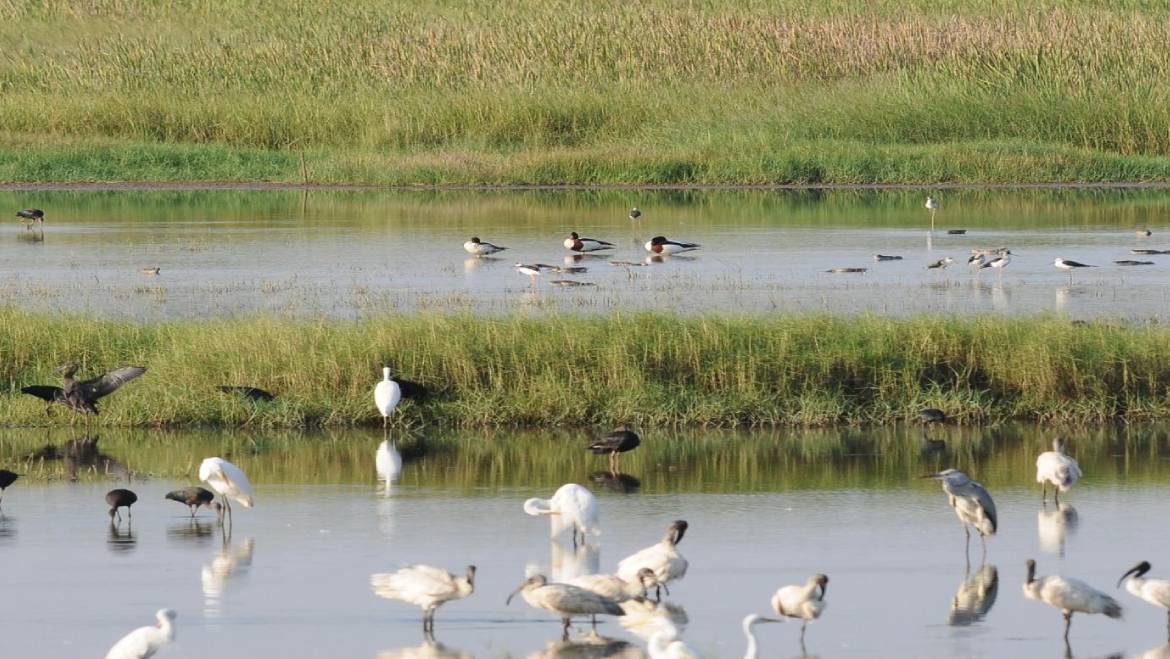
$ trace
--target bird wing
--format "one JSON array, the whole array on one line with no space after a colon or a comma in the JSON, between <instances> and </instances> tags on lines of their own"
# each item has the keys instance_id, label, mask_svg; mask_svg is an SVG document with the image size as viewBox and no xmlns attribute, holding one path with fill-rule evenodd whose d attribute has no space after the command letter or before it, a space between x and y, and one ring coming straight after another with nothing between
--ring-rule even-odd
<instances>
[{"instance_id":1,"label":"bird wing","mask_svg":"<svg viewBox=\"0 0 1170 659\"><path fill-rule=\"evenodd\" d=\"M641 568L646 567L651 569L658 573L664 566L661 546L657 544L641 550L619 562L616 575L627 581L637 579L637 573Z\"/></svg>"},{"instance_id":2,"label":"bird wing","mask_svg":"<svg viewBox=\"0 0 1170 659\"><path fill-rule=\"evenodd\" d=\"M91 398L101 398L115 391L124 384L146 373L146 368L137 366L127 366L109 372L101 376L80 383L83 389Z\"/></svg>"},{"instance_id":3,"label":"bird wing","mask_svg":"<svg viewBox=\"0 0 1170 659\"><path fill-rule=\"evenodd\" d=\"M1147 579L1141 587L1142 597L1148 601L1156 601L1164 607L1170 608L1170 581L1159 579Z\"/></svg>"},{"instance_id":4,"label":"bird wing","mask_svg":"<svg viewBox=\"0 0 1170 659\"><path fill-rule=\"evenodd\" d=\"M1047 602L1067 610L1090 613L1104 613L1112 617L1120 617L1121 606L1111 597L1079 580L1057 576L1050 576L1045 578L1041 590L1041 597Z\"/></svg>"},{"instance_id":5,"label":"bird wing","mask_svg":"<svg viewBox=\"0 0 1170 659\"><path fill-rule=\"evenodd\" d=\"M579 587L567 584L551 584L540 588L539 597L554 611L567 611L583 614L595 614L602 613L620 616L625 614L620 604L610 599Z\"/></svg>"},{"instance_id":6,"label":"bird wing","mask_svg":"<svg viewBox=\"0 0 1170 659\"><path fill-rule=\"evenodd\" d=\"M27 394L35 396L45 401L52 402L59 399L63 396L64 392L62 388L54 386L38 385L22 387L21 392Z\"/></svg>"}]
</instances>

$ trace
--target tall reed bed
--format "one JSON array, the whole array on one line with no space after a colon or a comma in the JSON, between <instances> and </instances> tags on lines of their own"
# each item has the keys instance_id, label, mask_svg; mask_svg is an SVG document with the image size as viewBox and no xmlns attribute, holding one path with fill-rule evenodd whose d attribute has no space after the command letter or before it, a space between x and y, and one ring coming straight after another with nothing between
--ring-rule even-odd
<instances>
[{"instance_id":1,"label":"tall reed bed","mask_svg":"<svg viewBox=\"0 0 1170 659\"><path fill-rule=\"evenodd\" d=\"M489 318L438 315L380 316L358 322L285 320L272 318L195 321L145 325L32 314L7 308L0 312L0 418L9 424L64 424L68 415L46 416L42 403L18 392L22 385L53 382L52 368L68 360L81 361L87 373L130 363L146 365L149 373L109 398L99 422L114 425L342 426L378 423L370 397L383 363L437 390L431 401L404 403L394 422L401 426L578 426L632 422L642 425L762 426L882 423L913 418L923 406L941 407L962 422L992 422L1007 419L1090 422L1170 418L1170 330L1156 325L1072 324L1060 318L932 318L711 316L694 318L627 313L608 318L546 316ZM215 391L219 384L260 386L280 395L275 403L256 405Z\"/></svg>"}]
</instances>

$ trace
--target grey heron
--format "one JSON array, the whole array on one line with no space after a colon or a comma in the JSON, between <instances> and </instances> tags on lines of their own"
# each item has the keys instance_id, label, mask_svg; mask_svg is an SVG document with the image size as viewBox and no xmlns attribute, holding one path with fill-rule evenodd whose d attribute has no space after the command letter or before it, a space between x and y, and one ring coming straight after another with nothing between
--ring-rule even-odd
<instances>
[{"instance_id":1,"label":"grey heron","mask_svg":"<svg viewBox=\"0 0 1170 659\"><path fill-rule=\"evenodd\" d=\"M1054 501L1059 505L1059 493L1068 491L1081 477L1082 473L1076 460L1064 453L1064 442L1059 438L1053 440L1052 450L1041 453L1036 460L1036 481L1042 485L1042 502L1046 501L1046 490L1049 483L1054 486Z\"/></svg>"},{"instance_id":2,"label":"grey heron","mask_svg":"<svg viewBox=\"0 0 1170 659\"><path fill-rule=\"evenodd\" d=\"M420 564L406 567L391 573L379 573L371 576L370 583L376 595L390 599L395 599L418 606L423 610L423 623L424 633L433 633L435 611L446 602L469 597L474 591L476 571L476 566L469 565L464 576L456 576L440 568Z\"/></svg>"},{"instance_id":3,"label":"grey heron","mask_svg":"<svg viewBox=\"0 0 1170 659\"><path fill-rule=\"evenodd\" d=\"M985 537L994 536L997 530L997 516L994 501L985 487L961 471L952 468L923 477L940 480L950 503L963 526L967 539L967 545L969 550L969 525L975 527L980 536L984 555L986 555Z\"/></svg>"},{"instance_id":4,"label":"grey heron","mask_svg":"<svg viewBox=\"0 0 1170 659\"><path fill-rule=\"evenodd\" d=\"M1064 634L1064 638L1067 644L1073 613L1103 614L1111 618L1122 618L1122 607L1115 599L1079 580L1056 575L1035 577L1036 565L1034 560L1028 558L1026 562L1027 576L1022 589L1026 597L1049 605L1062 611L1066 622Z\"/></svg>"}]
</instances>

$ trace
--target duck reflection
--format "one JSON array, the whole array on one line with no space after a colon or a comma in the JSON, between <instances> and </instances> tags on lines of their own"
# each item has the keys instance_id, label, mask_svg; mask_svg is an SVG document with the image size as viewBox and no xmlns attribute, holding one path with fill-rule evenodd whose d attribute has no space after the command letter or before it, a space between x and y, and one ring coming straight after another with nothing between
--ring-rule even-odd
<instances>
[{"instance_id":1,"label":"duck reflection","mask_svg":"<svg viewBox=\"0 0 1170 659\"><path fill-rule=\"evenodd\" d=\"M108 531L108 535L107 546L112 552L119 553L129 552L136 548L136 539L132 529L132 521L128 522L124 530L114 522L111 516Z\"/></svg>"},{"instance_id":2,"label":"duck reflection","mask_svg":"<svg viewBox=\"0 0 1170 659\"><path fill-rule=\"evenodd\" d=\"M1038 513L1037 521L1040 547L1043 551L1063 557L1065 553L1065 548L1067 537L1074 533L1079 524L1079 516L1077 510L1069 504L1061 503L1050 508L1046 503Z\"/></svg>"},{"instance_id":3,"label":"duck reflection","mask_svg":"<svg viewBox=\"0 0 1170 659\"><path fill-rule=\"evenodd\" d=\"M472 659L472 655L456 649L450 648L435 640L434 636L428 633L424 643L416 647L403 648L383 651L377 655L375 659Z\"/></svg>"},{"instance_id":4,"label":"duck reflection","mask_svg":"<svg viewBox=\"0 0 1170 659\"><path fill-rule=\"evenodd\" d=\"M980 621L988 614L996 601L998 589L998 571L995 565L985 565L973 574L968 574L961 583L953 599L947 621L951 626L967 626Z\"/></svg>"},{"instance_id":5,"label":"duck reflection","mask_svg":"<svg viewBox=\"0 0 1170 659\"><path fill-rule=\"evenodd\" d=\"M683 606L669 602L657 602L643 598L636 598L621 603L625 615L618 618L619 625L645 642L656 634L673 635L677 636L682 634L689 623L689 618Z\"/></svg>"},{"instance_id":6,"label":"duck reflection","mask_svg":"<svg viewBox=\"0 0 1170 659\"><path fill-rule=\"evenodd\" d=\"M552 582L561 583L582 576L597 574L600 569L600 548L597 544L584 543L574 547L567 547L556 541L551 541L550 573Z\"/></svg>"},{"instance_id":7,"label":"duck reflection","mask_svg":"<svg viewBox=\"0 0 1170 659\"><path fill-rule=\"evenodd\" d=\"M609 658L642 659L647 656L640 648L628 642L599 635L596 631L592 631L577 640L569 641L548 641L545 649L532 652L528 655L528 659L592 659Z\"/></svg>"},{"instance_id":8,"label":"duck reflection","mask_svg":"<svg viewBox=\"0 0 1170 659\"><path fill-rule=\"evenodd\" d=\"M630 493L635 492L641 487L641 481L637 477L630 475L617 472L603 471L593 472L590 477L593 483L609 491L624 493Z\"/></svg>"},{"instance_id":9,"label":"duck reflection","mask_svg":"<svg viewBox=\"0 0 1170 659\"><path fill-rule=\"evenodd\" d=\"M466 258L463 263L465 272L470 273L475 271L481 267L489 265L504 260L498 257L484 256Z\"/></svg>"},{"instance_id":10,"label":"duck reflection","mask_svg":"<svg viewBox=\"0 0 1170 659\"><path fill-rule=\"evenodd\" d=\"M222 600L228 581L242 572L246 572L252 563L255 542L254 538L249 538L236 545L230 542L230 536L225 536L223 547L212 561L201 569L201 583L205 601L204 607L205 615L218 618L222 610Z\"/></svg>"}]
</instances>

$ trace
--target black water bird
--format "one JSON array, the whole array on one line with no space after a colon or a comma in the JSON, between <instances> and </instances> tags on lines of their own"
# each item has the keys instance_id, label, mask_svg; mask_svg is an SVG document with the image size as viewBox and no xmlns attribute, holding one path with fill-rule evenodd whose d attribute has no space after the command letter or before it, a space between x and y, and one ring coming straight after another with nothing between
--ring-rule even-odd
<instances>
[{"instance_id":1,"label":"black water bird","mask_svg":"<svg viewBox=\"0 0 1170 659\"><path fill-rule=\"evenodd\" d=\"M165 499L183 503L189 507L191 517L194 518L200 505L213 509L214 493L204 488L196 486L193 486L169 492L165 495Z\"/></svg>"},{"instance_id":2,"label":"black water bird","mask_svg":"<svg viewBox=\"0 0 1170 659\"><path fill-rule=\"evenodd\" d=\"M131 506L138 500L137 494L127 489L119 489L112 490L106 494L105 499L108 505L110 505L109 516L112 522L116 517L119 523L121 520L119 508L126 507L128 511L128 517L132 518Z\"/></svg>"},{"instance_id":3,"label":"black water bird","mask_svg":"<svg viewBox=\"0 0 1170 659\"><path fill-rule=\"evenodd\" d=\"M79 381L73 377L79 368L77 363L68 363L58 369L63 379L63 387L40 385L27 386L20 389L23 393L35 396L51 404L57 402L81 414L98 414L96 403L99 399L112 393L126 383L144 374L147 368L136 366L130 366L119 368L92 379Z\"/></svg>"},{"instance_id":4,"label":"black water bird","mask_svg":"<svg viewBox=\"0 0 1170 659\"><path fill-rule=\"evenodd\" d=\"M640 437L623 425L604 437L590 443L586 448L593 453L599 455L609 454L611 471L617 472L618 454L636 449L640 444Z\"/></svg>"},{"instance_id":5,"label":"black water bird","mask_svg":"<svg viewBox=\"0 0 1170 659\"><path fill-rule=\"evenodd\" d=\"M44 216L44 211L36 208L27 208L16 212L16 216L21 219L21 223L25 225L26 230L31 230L34 224L39 225L43 230Z\"/></svg>"},{"instance_id":6,"label":"black water bird","mask_svg":"<svg viewBox=\"0 0 1170 659\"><path fill-rule=\"evenodd\" d=\"M9 470L0 469L0 501L2 501L3 494L7 487L11 486L19 477L19 475Z\"/></svg>"},{"instance_id":7,"label":"black water bird","mask_svg":"<svg viewBox=\"0 0 1170 659\"><path fill-rule=\"evenodd\" d=\"M945 412L937 408L925 408L919 412L919 421L924 424L938 424L945 423L947 419Z\"/></svg>"},{"instance_id":8,"label":"black water bird","mask_svg":"<svg viewBox=\"0 0 1170 659\"><path fill-rule=\"evenodd\" d=\"M273 394L260 388L248 386L230 386L222 385L217 387L218 390L224 393L239 395L253 402L271 402L277 397Z\"/></svg>"}]
</instances>

